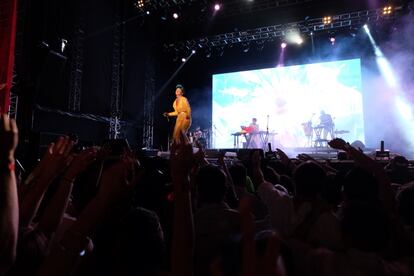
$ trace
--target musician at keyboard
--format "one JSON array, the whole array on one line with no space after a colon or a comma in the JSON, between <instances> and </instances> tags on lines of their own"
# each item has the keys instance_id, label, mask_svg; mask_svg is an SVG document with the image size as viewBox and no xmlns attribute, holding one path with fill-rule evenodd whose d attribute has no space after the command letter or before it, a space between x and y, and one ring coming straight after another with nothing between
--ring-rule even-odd
<instances>
[{"instance_id":1,"label":"musician at keyboard","mask_svg":"<svg viewBox=\"0 0 414 276\"><path fill-rule=\"evenodd\" d=\"M246 144L246 148L262 148L261 141L259 133L259 126L257 123L257 118L252 118L252 121L249 126L241 126L242 130L242 131L246 133L246 138L247 142Z\"/></svg>"}]
</instances>

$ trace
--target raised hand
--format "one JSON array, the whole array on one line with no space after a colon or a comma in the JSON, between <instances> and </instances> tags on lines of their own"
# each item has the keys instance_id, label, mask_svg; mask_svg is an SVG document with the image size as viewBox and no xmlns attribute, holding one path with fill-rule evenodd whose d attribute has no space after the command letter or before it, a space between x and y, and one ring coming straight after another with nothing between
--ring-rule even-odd
<instances>
[{"instance_id":1,"label":"raised hand","mask_svg":"<svg viewBox=\"0 0 414 276\"><path fill-rule=\"evenodd\" d=\"M315 161L315 159L310 156L306 154L303 153L298 155L298 159L304 162L309 161Z\"/></svg>"},{"instance_id":2,"label":"raised hand","mask_svg":"<svg viewBox=\"0 0 414 276\"><path fill-rule=\"evenodd\" d=\"M171 168L171 176L175 185L175 191L187 190L190 187L187 187L187 181L182 181L188 179L191 170L194 163L194 159L192 146L184 132L181 132L180 138L178 143L174 142L171 148L170 160L171 160L170 164ZM185 182L186 186L177 187L184 184Z\"/></svg>"},{"instance_id":3,"label":"raised hand","mask_svg":"<svg viewBox=\"0 0 414 276\"><path fill-rule=\"evenodd\" d=\"M66 136L61 136L56 143L51 143L48 148L41 162L42 171L44 171L47 175L56 176L66 168L70 162L72 158L70 155L72 149L74 145L74 142L70 140L70 138Z\"/></svg>"},{"instance_id":4,"label":"raised hand","mask_svg":"<svg viewBox=\"0 0 414 276\"><path fill-rule=\"evenodd\" d=\"M65 178L69 180L72 180L78 175L86 169L91 163L95 161L98 153L98 150L95 148L88 148L77 154L71 157L73 158L71 162L64 175L64 179Z\"/></svg>"},{"instance_id":5,"label":"raised hand","mask_svg":"<svg viewBox=\"0 0 414 276\"><path fill-rule=\"evenodd\" d=\"M241 216L241 224L243 237L242 254L243 258L242 265L242 276L252 276L257 275L270 276L285 275L284 271L278 264L280 253L280 239L275 233L271 233L267 239L265 252L263 256L261 256L257 253L255 240L254 239L254 220L251 212L251 201L247 198L243 198L240 203L239 212Z\"/></svg>"},{"instance_id":6,"label":"raised hand","mask_svg":"<svg viewBox=\"0 0 414 276\"><path fill-rule=\"evenodd\" d=\"M199 142L200 141L196 141L196 145L199 150L193 155L194 159L194 165L197 165L208 164L208 162L205 157L206 157L205 153L205 149L203 147Z\"/></svg>"},{"instance_id":7,"label":"raised hand","mask_svg":"<svg viewBox=\"0 0 414 276\"><path fill-rule=\"evenodd\" d=\"M328 145L333 148L335 149L342 150L346 150L348 144L343 139L339 138L336 138L328 142Z\"/></svg>"},{"instance_id":8,"label":"raised hand","mask_svg":"<svg viewBox=\"0 0 414 276\"><path fill-rule=\"evenodd\" d=\"M14 160L14 152L17 146L18 142L18 129L16 123L14 119L10 119L7 114L1 114L0 117L0 159L5 160L3 159L11 161Z\"/></svg>"},{"instance_id":9,"label":"raised hand","mask_svg":"<svg viewBox=\"0 0 414 276\"><path fill-rule=\"evenodd\" d=\"M138 172L139 166L139 162L131 156L126 155L119 160L102 173L102 177L100 183L100 188L98 193L98 197L106 202L116 202L121 198L129 193L133 189L140 178L142 176L140 172Z\"/></svg>"}]
</instances>

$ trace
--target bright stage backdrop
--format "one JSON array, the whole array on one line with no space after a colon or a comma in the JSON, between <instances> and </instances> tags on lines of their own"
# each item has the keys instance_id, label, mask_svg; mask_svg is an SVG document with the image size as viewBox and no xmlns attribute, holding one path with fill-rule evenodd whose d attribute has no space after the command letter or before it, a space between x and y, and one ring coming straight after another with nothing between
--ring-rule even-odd
<instances>
[{"instance_id":1,"label":"bright stage backdrop","mask_svg":"<svg viewBox=\"0 0 414 276\"><path fill-rule=\"evenodd\" d=\"M272 143L273 148L278 147L283 149L305 147L309 144L302 124L310 121L315 128L320 122L319 118L321 110L331 115L335 124L335 129L339 136L348 141L360 140L364 143L363 98L361 84L361 64L360 59L338 61L254 70L213 75L212 106L212 124L213 134L212 147L217 148L231 148L235 145L232 134L240 131L242 126L249 125L253 117L257 119L261 131L269 130L269 133L277 133L268 141ZM240 137L240 142L244 142L244 138Z\"/></svg>"}]
</instances>

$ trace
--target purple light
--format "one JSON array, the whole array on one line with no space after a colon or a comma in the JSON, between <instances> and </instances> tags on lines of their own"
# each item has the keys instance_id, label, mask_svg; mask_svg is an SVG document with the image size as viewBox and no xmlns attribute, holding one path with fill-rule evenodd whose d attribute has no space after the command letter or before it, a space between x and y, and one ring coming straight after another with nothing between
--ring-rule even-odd
<instances>
[{"instance_id":1,"label":"purple light","mask_svg":"<svg viewBox=\"0 0 414 276\"><path fill-rule=\"evenodd\" d=\"M217 3L217 4L214 5L214 9L215 11L219 11L221 9L221 5Z\"/></svg>"},{"instance_id":2,"label":"purple light","mask_svg":"<svg viewBox=\"0 0 414 276\"><path fill-rule=\"evenodd\" d=\"M282 44L281 42L281 48L284 49L288 46L287 45L284 41Z\"/></svg>"}]
</instances>

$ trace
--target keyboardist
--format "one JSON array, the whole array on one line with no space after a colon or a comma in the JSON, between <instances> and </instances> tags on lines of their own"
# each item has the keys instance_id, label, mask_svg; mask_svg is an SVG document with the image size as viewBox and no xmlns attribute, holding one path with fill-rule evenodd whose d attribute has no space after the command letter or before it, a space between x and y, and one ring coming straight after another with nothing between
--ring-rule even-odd
<instances>
[{"instance_id":1,"label":"keyboardist","mask_svg":"<svg viewBox=\"0 0 414 276\"><path fill-rule=\"evenodd\" d=\"M259 134L259 130L260 132L259 126L257 123L257 118L252 118L252 121L248 127L243 127L242 125L242 129L246 132L246 135L250 136L247 138L246 136L247 144L247 148L262 148L260 135Z\"/></svg>"}]
</instances>

